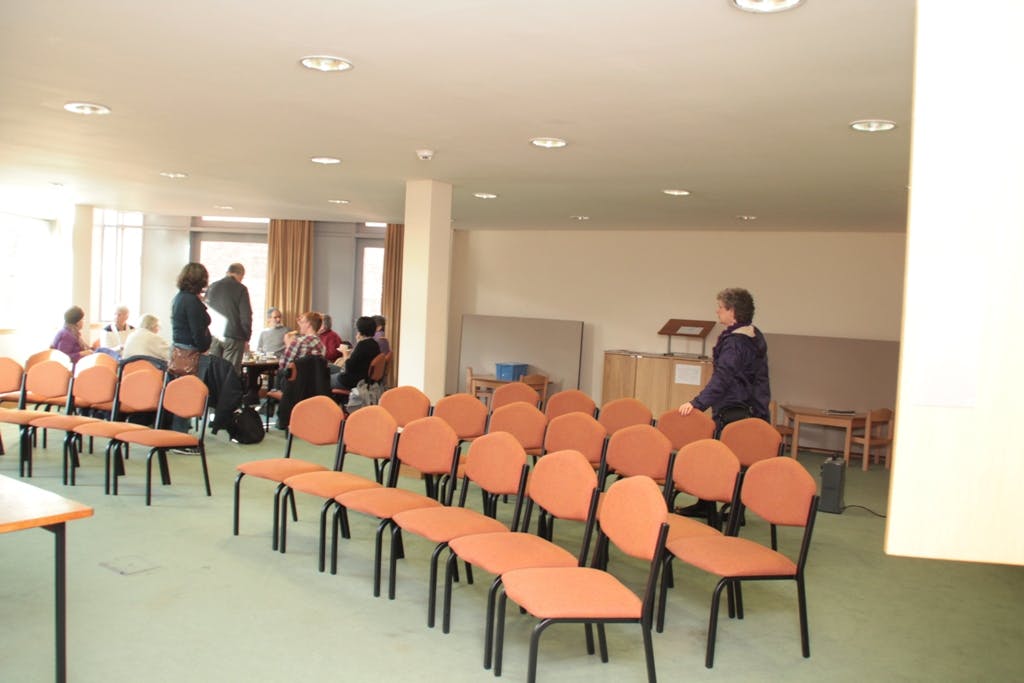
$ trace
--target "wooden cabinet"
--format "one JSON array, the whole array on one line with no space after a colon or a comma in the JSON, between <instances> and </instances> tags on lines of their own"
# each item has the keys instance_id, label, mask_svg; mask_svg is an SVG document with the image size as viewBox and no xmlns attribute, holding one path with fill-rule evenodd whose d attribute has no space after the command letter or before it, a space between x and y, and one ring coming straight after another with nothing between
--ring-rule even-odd
<instances>
[{"instance_id":1,"label":"wooden cabinet","mask_svg":"<svg viewBox=\"0 0 1024 683\"><path fill-rule=\"evenodd\" d=\"M606 351L605 355L602 391L602 404L618 398L633 397L645 403L656 417L670 409L675 408L696 396L707 383L712 373L712 361L677 356L627 351Z\"/></svg>"}]
</instances>

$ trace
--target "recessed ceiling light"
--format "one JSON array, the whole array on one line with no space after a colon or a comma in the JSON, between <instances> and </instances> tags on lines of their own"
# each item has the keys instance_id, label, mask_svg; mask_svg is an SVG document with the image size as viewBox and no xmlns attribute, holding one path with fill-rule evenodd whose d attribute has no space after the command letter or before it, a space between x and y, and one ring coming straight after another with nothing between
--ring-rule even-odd
<instances>
[{"instance_id":1,"label":"recessed ceiling light","mask_svg":"<svg viewBox=\"0 0 1024 683\"><path fill-rule=\"evenodd\" d=\"M682 189L665 189L661 191L666 195L675 196L688 196L692 193L688 190Z\"/></svg>"},{"instance_id":2,"label":"recessed ceiling light","mask_svg":"<svg viewBox=\"0 0 1024 683\"><path fill-rule=\"evenodd\" d=\"M752 221L757 220L757 216L751 215L737 215L736 218L742 221Z\"/></svg>"},{"instance_id":3,"label":"recessed ceiling light","mask_svg":"<svg viewBox=\"0 0 1024 683\"><path fill-rule=\"evenodd\" d=\"M569 217L578 221L586 221L590 219L590 217L589 216L581 215L574 215Z\"/></svg>"},{"instance_id":4,"label":"recessed ceiling light","mask_svg":"<svg viewBox=\"0 0 1024 683\"><path fill-rule=\"evenodd\" d=\"M81 102L68 102L63 107L67 112L83 115L106 115L111 113L111 109L104 105L95 103Z\"/></svg>"},{"instance_id":5,"label":"recessed ceiling light","mask_svg":"<svg viewBox=\"0 0 1024 683\"><path fill-rule=\"evenodd\" d=\"M349 200L345 199L330 199L329 198L328 203L337 204L349 204L350 202Z\"/></svg>"},{"instance_id":6,"label":"recessed ceiling light","mask_svg":"<svg viewBox=\"0 0 1024 683\"><path fill-rule=\"evenodd\" d=\"M771 13L780 12L795 8L803 2L803 0L732 0L732 4L737 8L745 11L757 13Z\"/></svg>"},{"instance_id":7,"label":"recessed ceiling light","mask_svg":"<svg viewBox=\"0 0 1024 683\"><path fill-rule=\"evenodd\" d=\"M886 132L894 129L896 125L893 121L878 119L865 119L851 122L850 127L857 131L873 133L876 132Z\"/></svg>"},{"instance_id":8,"label":"recessed ceiling light","mask_svg":"<svg viewBox=\"0 0 1024 683\"><path fill-rule=\"evenodd\" d=\"M478 192L473 194L474 198L485 199L495 199L499 196L497 194L484 192Z\"/></svg>"},{"instance_id":9,"label":"recessed ceiling light","mask_svg":"<svg viewBox=\"0 0 1024 683\"><path fill-rule=\"evenodd\" d=\"M300 60L300 64L306 68L322 72L339 72L353 69L352 63L345 59L338 57L327 55L313 55L304 57Z\"/></svg>"},{"instance_id":10,"label":"recessed ceiling light","mask_svg":"<svg viewBox=\"0 0 1024 683\"><path fill-rule=\"evenodd\" d=\"M213 208L220 210L224 210L229 211L234 210L234 207L229 205L214 205Z\"/></svg>"},{"instance_id":11,"label":"recessed ceiling light","mask_svg":"<svg viewBox=\"0 0 1024 683\"><path fill-rule=\"evenodd\" d=\"M332 165L341 163L341 159L334 157L320 156L312 157L310 160L314 163L325 165Z\"/></svg>"},{"instance_id":12,"label":"recessed ceiling light","mask_svg":"<svg viewBox=\"0 0 1024 683\"><path fill-rule=\"evenodd\" d=\"M159 175L167 178L176 179L182 179L188 177L188 173L178 172L173 172L165 171L159 173Z\"/></svg>"},{"instance_id":13,"label":"recessed ceiling light","mask_svg":"<svg viewBox=\"0 0 1024 683\"><path fill-rule=\"evenodd\" d=\"M567 145L567 141L561 138L545 137L537 137L531 139L530 142L535 146L548 149L565 147Z\"/></svg>"},{"instance_id":14,"label":"recessed ceiling light","mask_svg":"<svg viewBox=\"0 0 1024 683\"><path fill-rule=\"evenodd\" d=\"M364 223L367 227L371 227L386 228L388 224L385 222L380 222L368 221Z\"/></svg>"}]
</instances>

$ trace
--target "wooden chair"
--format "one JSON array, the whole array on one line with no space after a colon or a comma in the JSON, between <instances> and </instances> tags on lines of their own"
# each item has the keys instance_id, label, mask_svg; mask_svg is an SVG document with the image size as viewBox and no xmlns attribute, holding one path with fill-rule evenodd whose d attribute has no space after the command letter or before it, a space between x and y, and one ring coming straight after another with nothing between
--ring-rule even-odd
<instances>
[{"instance_id":1,"label":"wooden chair","mask_svg":"<svg viewBox=\"0 0 1024 683\"><path fill-rule=\"evenodd\" d=\"M597 406L593 399L582 391L575 389L568 389L553 394L545 403L544 411L549 421L564 414L571 412L582 412L592 417L596 414Z\"/></svg>"},{"instance_id":2,"label":"wooden chair","mask_svg":"<svg viewBox=\"0 0 1024 683\"><path fill-rule=\"evenodd\" d=\"M778 454L782 456L788 443L792 445L793 428L788 422L778 423L778 406L776 401L773 400L769 402L769 414L771 423L781 437ZM795 451L792 457L796 457Z\"/></svg>"},{"instance_id":3,"label":"wooden chair","mask_svg":"<svg viewBox=\"0 0 1024 683\"><path fill-rule=\"evenodd\" d=\"M627 397L610 401L601 407L597 417L610 435L621 428L637 424L653 424L652 414L649 408L642 402L634 398Z\"/></svg>"},{"instance_id":4,"label":"wooden chair","mask_svg":"<svg viewBox=\"0 0 1024 683\"><path fill-rule=\"evenodd\" d=\"M877 409L869 412L866 417L863 433L851 437L851 444L862 446L862 469L866 472L869 468L872 450L883 451L886 469L891 468L893 411L889 409ZM875 462L879 463L879 453L875 452Z\"/></svg>"},{"instance_id":5,"label":"wooden chair","mask_svg":"<svg viewBox=\"0 0 1024 683\"><path fill-rule=\"evenodd\" d=\"M533 388L539 394L539 407L543 407L546 401L549 382L548 376L540 373L527 374L522 376L519 381Z\"/></svg>"}]
</instances>

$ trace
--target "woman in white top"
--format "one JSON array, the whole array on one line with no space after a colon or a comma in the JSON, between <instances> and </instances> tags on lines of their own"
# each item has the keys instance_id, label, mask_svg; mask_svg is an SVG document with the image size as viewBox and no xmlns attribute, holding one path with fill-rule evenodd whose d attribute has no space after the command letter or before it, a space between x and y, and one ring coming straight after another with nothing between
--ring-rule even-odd
<instances>
[{"instance_id":1,"label":"woman in white top","mask_svg":"<svg viewBox=\"0 0 1024 683\"><path fill-rule=\"evenodd\" d=\"M127 358L139 355L149 356L164 360L168 359L170 354L168 341L157 334L159 330L159 321L157 317L150 314L142 315L139 327L130 333L126 341L122 354L122 358Z\"/></svg>"}]
</instances>

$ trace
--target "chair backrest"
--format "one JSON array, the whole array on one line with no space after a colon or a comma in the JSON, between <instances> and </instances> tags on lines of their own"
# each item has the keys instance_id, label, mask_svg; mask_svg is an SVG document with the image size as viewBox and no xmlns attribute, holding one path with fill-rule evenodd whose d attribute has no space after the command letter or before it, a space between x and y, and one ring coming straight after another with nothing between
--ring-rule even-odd
<instances>
[{"instance_id":1,"label":"chair backrest","mask_svg":"<svg viewBox=\"0 0 1024 683\"><path fill-rule=\"evenodd\" d=\"M129 359L121 363L120 370L122 376L141 371L154 371L162 374L163 369L159 368L151 361L136 355L133 359Z\"/></svg>"},{"instance_id":2,"label":"chair backrest","mask_svg":"<svg viewBox=\"0 0 1024 683\"><path fill-rule=\"evenodd\" d=\"M890 427L893 417L893 410L885 408L872 410L867 414L865 424L865 436L869 438L887 438L891 436L890 431Z\"/></svg>"},{"instance_id":3,"label":"chair backrest","mask_svg":"<svg viewBox=\"0 0 1024 683\"><path fill-rule=\"evenodd\" d=\"M117 387L117 376L115 370L105 364L98 364L78 372L73 384L73 404L80 406L89 406L113 401Z\"/></svg>"},{"instance_id":4,"label":"chair backrest","mask_svg":"<svg viewBox=\"0 0 1024 683\"><path fill-rule=\"evenodd\" d=\"M603 496L599 517L601 532L623 552L633 557L648 561L655 560L659 547L659 538L662 534L662 526L666 524L668 512L661 490L651 478L643 476L635 476L616 481Z\"/></svg>"},{"instance_id":5,"label":"chair backrest","mask_svg":"<svg viewBox=\"0 0 1024 683\"><path fill-rule=\"evenodd\" d=\"M798 526L807 526L812 512L811 503L816 497L816 481L796 460L789 458L773 458L752 464L744 477L741 494L742 504L773 525Z\"/></svg>"},{"instance_id":6,"label":"chair backrest","mask_svg":"<svg viewBox=\"0 0 1024 683\"><path fill-rule=\"evenodd\" d=\"M663 433L653 426L640 424L622 428L610 436L605 452L605 474L613 472L624 478L639 475L643 475L662 482L669 476L670 455L673 449L670 441Z\"/></svg>"},{"instance_id":7,"label":"chair backrest","mask_svg":"<svg viewBox=\"0 0 1024 683\"><path fill-rule=\"evenodd\" d=\"M518 439L523 448L528 451L541 449L543 447L547 422L546 418L535 405L524 402L516 402L500 407L491 414L487 432L502 431L509 432Z\"/></svg>"},{"instance_id":8,"label":"chair backrest","mask_svg":"<svg viewBox=\"0 0 1024 683\"><path fill-rule=\"evenodd\" d=\"M194 375L184 375L171 381L165 386L162 401L162 407L179 417L186 418L192 418L206 415L209 390L205 383Z\"/></svg>"},{"instance_id":9,"label":"chair backrest","mask_svg":"<svg viewBox=\"0 0 1024 683\"><path fill-rule=\"evenodd\" d=\"M537 407L540 401L540 397L537 391L530 386L521 381L517 381L502 385L496 388L493 393L491 400L491 408L492 412L500 407L517 402L525 402Z\"/></svg>"},{"instance_id":10,"label":"chair backrest","mask_svg":"<svg viewBox=\"0 0 1024 683\"><path fill-rule=\"evenodd\" d=\"M343 437L343 444L346 453L352 453L376 460L383 460L392 457L395 444L395 437L398 431L398 425L391 413L379 406L367 406L351 414L346 421Z\"/></svg>"},{"instance_id":11,"label":"chair backrest","mask_svg":"<svg viewBox=\"0 0 1024 683\"><path fill-rule=\"evenodd\" d=\"M380 353L372 360L368 370L367 378L369 382L380 382L385 377L385 373L388 354Z\"/></svg>"},{"instance_id":12,"label":"chair backrest","mask_svg":"<svg viewBox=\"0 0 1024 683\"><path fill-rule=\"evenodd\" d=\"M582 521L587 519L592 498L598 484L596 472L584 455L576 450L562 450L547 454L536 463L530 474L527 492L528 498L555 518Z\"/></svg>"},{"instance_id":13,"label":"chair backrest","mask_svg":"<svg viewBox=\"0 0 1024 683\"><path fill-rule=\"evenodd\" d=\"M741 469L739 460L730 448L717 439L705 438L688 444L679 450L673 465L672 482L674 489L694 496L700 499L727 502L731 501L734 495L737 478Z\"/></svg>"},{"instance_id":14,"label":"chair backrest","mask_svg":"<svg viewBox=\"0 0 1024 683\"><path fill-rule=\"evenodd\" d=\"M715 423L706 413L695 410L688 415L682 416L675 408L660 415L657 421L657 428L669 438L675 450L679 450L688 444L699 440L712 438L715 430Z\"/></svg>"},{"instance_id":15,"label":"chair backrest","mask_svg":"<svg viewBox=\"0 0 1024 683\"><path fill-rule=\"evenodd\" d=\"M443 398L436 403L433 409L432 415L439 417L448 423L462 440L476 438L485 432L488 413L487 408L481 401L467 394L453 394Z\"/></svg>"},{"instance_id":16,"label":"chair backrest","mask_svg":"<svg viewBox=\"0 0 1024 683\"><path fill-rule=\"evenodd\" d=\"M544 449L546 453L569 449L581 452L594 469L600 466L603 456L607 433L604 427L593 417L583 412L570 412L554 418L550 421L544 441Z\"/></svg>"},{"instance_id":17,"label":"chair backrest","mask_svg":"<svg viewBox=\"0 0 1024 683\"><path fill-rule=\"evenodd\" d=\"M24 374L24 370L20 364L12 358L6 357L0 357L0 393L15 392L21 390L22 381Z\"/></svg>"},{"instance_id":18,"label":"chair backrest","mask_svg":"<svg viewBox=\"0 0 1024 683\"><path fill-rule=\"evenodd\" d=\"M720 436L721 441L725 444L735 453L743 467L749 467L759 461L777 456L782 437L773 425L761 419L752 417L736 421L725 426Z\"/></svg>"},{"instance_id":19,"label":"chair backrest","mask_svg":"<svg viewBox=\"0 0 1024 683\"><path fill-rule=\"evenodd\" d=\"M592 398L578 389L569 389L552 394L545 404L545 413L550 421L559 416L572 412L582 412L592 417L596 410L596 404Z\"/></svg>"},{"instance_id":20,"label":"chair backrest","mask_svg":"<svg viewBox=\"0 0 1024 683\"><path fill-rule=\"evenodd\" d=\"M598 414L598 419L610 435L615 433L618 429L637 424L651 424L653 416L649 408L642 402L634 398L626 397L613 400L603 405Z\"/></svg>"},{"instance_id":21,"label":"chair backrest","mask_svg":"<svg viewBox=\"0 0 1024 683\"><path fill-rule=\"evenodd\" d=\"M522 376L519 381L533 388L539 394L539 405L543 405L546 399L549 383L549 379L547 375L536 373L528 374Z\"/></svg>"},{"instance_id":22,"label":"chair backrest","mask_svg":"<svg viewBox=\"0 0 1024 683\"><path fill-rule=\"evenodd\" d=\"M315 396L303 400L296 404L292 411L289 424L289 432L292 437L298 438L311 444L320 446L334 444L339 442L345 417L345 413L334 400L325 396Z\"/></svg>"},{"instance_id":23,"label":"chair backrest","mask_svg":"<svg viewBox=\"0 0 1024 683\"><path fill-rule=\"evenodd\" d=\"M85 370L97 366L102 366L107 367L116 372L118 365L118 361L108 354L98 352L82 356L74 367L74 373L76 377Z\"/></svg>"},{"instance_id":24,"label":"chair backrest","mask_svg":"<svg viewBox=\"0 0 1024 683\"><path fill-rule=\"evenodd\" d=\"M58 362L70 370L72 366L70 357L62 351L55 349L47 349L31 354L25 364L25 370L27 371L32 367L39 363L49 360L53 360Z\"/></svg>"},{"instance_id":25,"label":"chair backrest","mask_svg":"<svg viewBox=\"0 0 1024 683\"><path fill-rule=\"evenodd\" d=\"M118 387L116 413L143 412L156 411L160 404L160 397L164 382L164 375L155 369L153 365L147 361L138 361L124 365Z\"/></svg>"},{"instance_id":26,"label":"chair backrest","mask_svg":"<svg viewBox=\"0 0 1024 683\"><path fill-rule=\"evenodd\" d=\"M380 398L379 405L388 411L395 419L399 426L403 428L411 422L428 416L430 411L430 398L417 388L412 386L399 386L384 392Z\"/></svg>"},{"instance_id":27,"label":"chair backrest","mask_svg":"<svg viewBox=\"0 0 1024 683\"><path fill-rule=\"evenodd\" d=\"M414 468L427 475L450 475L453 481L456 473L457 455L459 440L453 429L443 419L436 417L424 417L412 421L405 425L399 437L396 455L400 463ZM393 468L392 483L396 482L397 468Z\"/></svg>"},{"instance_id":28,"label":"chair backrest","mask_svg":"<svg viewBox=\"0 0 1024 683\"><path fill-rule=\"evenodd\" d=\"M514 495L519 493L526 473L527 456L519 441L512 435L506 432L492 432L475 440L470 447L465 466L465 476L476 484L487 493L499 495Z\"/></svg>"},{"instance_id":29,"label":"chair backrest","mask_svg":"<svg viewBox=\"0 0 1024 683\"><path fill-rule=\"evenodd\" d=\"M35 398L52 398L64 396L68 393L69 382L72 376L70 368L55 360L43 360L35 364L26 371L25 387L26 391L32 393Z\"/></svg>"}]
</instances>

